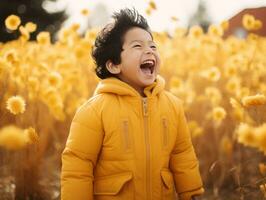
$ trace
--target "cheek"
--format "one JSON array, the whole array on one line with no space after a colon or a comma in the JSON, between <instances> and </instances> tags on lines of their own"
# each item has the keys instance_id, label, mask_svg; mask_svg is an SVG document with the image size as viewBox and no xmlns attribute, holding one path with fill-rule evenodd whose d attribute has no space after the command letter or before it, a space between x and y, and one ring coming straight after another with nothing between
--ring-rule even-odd
<instances>
[{"instance_id":1,"label":"cheek","mask_svg":"<svg viewBox=\"0 0 266 200\"><path fill-rule=\"evenodd\" d=\"M130 53L122 54L121 57L121 61L127 65L134 65L139 63L140 61L140 53L136 52L128 52Z\"/></svg>"},{"instance_id":2,"label":"cheek","mask_svg":"<svg viewBox=\"0 0 266 200\"><path fill-rule=\"evenodd\" d=\"M157 63L158 68L159 67L161 63L161 61L160 57L158 53L153 54L155 55Z\"/></svg>"},{"instance_id":3,"label":"cheek","mask_svg":"<svg viewBox=\"0 0 266 200\"><path fill-rule=\"evenodd\" d=\"M136 73L139 69L139 64L140 60L138 55L137 57L135 53L134 55L133 53L131 54L126 54L128 55L124 54L125 55L121 56L122 70L122 71L127 74L131 74Z\"/></svg>"}]
</instances>

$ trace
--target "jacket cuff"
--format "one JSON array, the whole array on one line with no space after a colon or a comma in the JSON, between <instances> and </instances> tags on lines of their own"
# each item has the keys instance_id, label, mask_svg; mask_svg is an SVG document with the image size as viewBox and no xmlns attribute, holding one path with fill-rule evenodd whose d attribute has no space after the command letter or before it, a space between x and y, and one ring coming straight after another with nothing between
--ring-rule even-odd
<instances>
[{"instance_id":1,"label":"jacket cuff","mask_svg":"<svg viewBox=\"0 0 266 200\"><path fill-rule=\"evenodd\" d=\"M178 173L174 173L174 177L176 190L179 194L189 191L193 191L193 190L201 188L203 184L198 170L198 165L196 166L192 169L187 169L190 167L190 165L185 165L187 166L183 166L178 169ZM187 168L186 172L185 169L185 167Z\"/></svg>"},{"instance_id":2,"label":"jacket cuff","mask_svg":"<svg viewBox=\"0 0 266 200\"><path fill-rule=\"evenodd\" d=\"M204 189L202 188L197 189L195 190L182 193L179 194L179 199L182 200L191 200L192 196L196 196L200 195L204 193Z\"/></svg>"}]
</instances>

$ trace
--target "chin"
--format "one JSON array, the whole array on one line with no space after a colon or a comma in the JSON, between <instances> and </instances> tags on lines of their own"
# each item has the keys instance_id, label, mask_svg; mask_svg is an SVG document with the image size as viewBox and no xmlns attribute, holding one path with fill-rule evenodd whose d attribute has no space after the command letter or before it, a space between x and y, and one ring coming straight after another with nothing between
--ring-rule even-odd
<instances>
[{"instance_id":1,"label":"chin","mask_svg":"<svg viewBox=\"0 0 266 200\"><path fill-rule=\"evenodd\" d=\"M152 80L151 80L143 82L144 87L145 87L149 86L154 83L155 79L155 78Z\"/></svg>"}]
</instances>

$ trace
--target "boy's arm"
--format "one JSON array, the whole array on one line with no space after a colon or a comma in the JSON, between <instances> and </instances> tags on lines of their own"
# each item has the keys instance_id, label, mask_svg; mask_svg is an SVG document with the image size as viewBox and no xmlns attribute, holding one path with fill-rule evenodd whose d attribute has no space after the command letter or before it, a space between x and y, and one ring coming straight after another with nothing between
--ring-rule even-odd
<instances>
[{"instance_id":1,"label":"boy's arm","mask_svg":"<svg viewBox=\"0 0 266 200\"><path fill-rule=\"evenodd\" d=\"M182 104L181 105L181 101L178 106L179 107L178 112L178 131L175 146L170 158L170 168L173 173L174 177L175 184L176 190L179 195L179 200L191 200L192 196L201 195L204 191L201 178L199 171L198 161L195 154L186 120Z\"/></svg>"},{"instance_id":2,"label":"boy's arm","mask_svg":"<svg viewBox=\"0 0 266 200\"><path fill-rule=\"evenodd\" d=\"M62 154L62 161L61 184L61 200L93 200L93 169L96 164L98 154L102 145L103 133L101 126L101 121L97 114L92 107L88 107L84 106L77 112L71 124L70 128L70 132L67 141L66 146Z\"/></svg>"}]
</instances>

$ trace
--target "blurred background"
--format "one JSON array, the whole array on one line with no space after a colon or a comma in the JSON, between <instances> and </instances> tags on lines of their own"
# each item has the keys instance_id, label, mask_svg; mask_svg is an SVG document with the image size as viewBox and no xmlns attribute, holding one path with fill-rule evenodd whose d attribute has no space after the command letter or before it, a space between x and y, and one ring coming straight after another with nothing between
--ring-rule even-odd
<instances>
[{"instance_id":1,"label":"blurred background","mask_svg":"<svg viewBox=\"0 0 266 200\"><path fill-rule=\"evenodd\" d=\"M230 28L228 34L232 33L242 37L246 36L244 29L241 29L241 16L248 12L257 13L254 15L259 15L261 20L265 20L265 12L266 0L237 0L233 1L227 0L223 1L211 0L201 0L173 1L175 2L157 0L156 5L157 9L148 8L149 1L140 1L142 0L132 1L120 0L113 2L112 1L98 0L94 1L80 0L75 1L71 0L40 0L36 1L32 0L22 1L17 0L7 1L3 0L0 5L1 13L1 33L0 40L3 41L14 39L14 34L8 34L5 27L4 22L7 16L11 13L19 15L23 21L31 21L38 24L37 32L47 30L53 35L58 31L60 27L66 27L74 23L80 24L79 32L84 33L87 28L94 27L102 27L108 22L110 22L112 13L118 10L126 7L135 8L146 17L153 31L166 31L171 32L177 27L190 27L197 24L200 25L206 29L211 24L217 24L224 20L228 20L234 23ZM89 15L82 15L82 10L89 10ZM265 27L261 31L265 33Z\"/></svg>"},{"instance_id":2,"label":"blurred background","mask_svg":"<svg viewBox=\"0 0 266 200\"><path fill-rule=\"evenodd\" d=\"M0 200L37 200L60 199L60 182L61 154L65 145L71 121L77 108L91 96L99 80L94 73L95 65L90 54L97 33L107 23L111 22L112 13L126 7L135 8L146 18L153 32L162 59L161 74L166 80L166 88L184 101L186 114L195 149L199 159L200 168L206 191L201 199L210 200L255 200L266 199L266 96L266 0L181 0L177 1L161 0L110 1L98 0L90 1L80 0L0 0Z\"/></svg>"}]
</instances>

